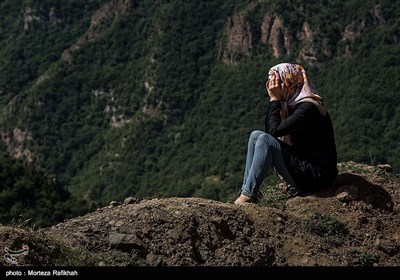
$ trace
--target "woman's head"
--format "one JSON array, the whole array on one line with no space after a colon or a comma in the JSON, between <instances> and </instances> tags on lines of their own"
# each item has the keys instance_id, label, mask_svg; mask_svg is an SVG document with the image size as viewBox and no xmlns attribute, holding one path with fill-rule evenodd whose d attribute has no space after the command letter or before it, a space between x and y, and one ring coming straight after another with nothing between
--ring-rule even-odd
<instances>
[{"instance_id":1,"label":"woman's head","mask_svg":"<svg viewBox=\"0 0 400 280\"><path fill-rule=\"evenodd\" d=\"M285 63L281 63L274 66L269 70L268 76L269 80L273 75L277 76L279 80L284 91L284 98L288 101L299 94L303 90L309 91L313 94L318 94L314 87L312 86L310 81L304 69L301 65L295 64Z\"/></svg>"},{"instance_id":2,"label":"woman's head","mask_svg":"<svg viewBox=\"0 0 400 280\"><path fill-rule=\"evenodd\" d=\"M270 68L268 75L269 82L273 76L277 77L283 91L283 98L285 102L289 108L293 108L297 103L312 99L316 101L322 108L323 106L322 98L319 96L317 91L312 84L309 78L304 69L301 65L288 63L280 63Z\"/></svg>"}]
</instances>

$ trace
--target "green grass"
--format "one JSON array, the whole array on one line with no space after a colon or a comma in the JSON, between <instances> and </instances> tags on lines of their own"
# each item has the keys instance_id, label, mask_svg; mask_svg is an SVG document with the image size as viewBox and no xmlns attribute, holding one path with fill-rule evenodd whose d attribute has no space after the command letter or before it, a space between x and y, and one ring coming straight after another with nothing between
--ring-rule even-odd
<instances>
[{"instance_id":1,"label":"green grass","mask_svg":"<svg viewBox=\"0 0 400 280\"><path fill-rule=\"evenodd\" d=\"M351 251L350 252L351 264L354 266L371 266L379 260L378 256L374 254L366 252L361 252L357 250L353 250Z\"/></svg>"},{"instance_id":2,"label":"green grass","mask_svg":"<svg viewBox=\"0 0 400 280\"><path fill-rule=\"evenodd\" d=\"M283 192L279 189L279 186L277 182L276 184L272 184L267 186L263 186L261 192L259 204L263 206L271 207L281 209L283 209L285 205L287 198Z\"/></svg>"},{"instance_id":3,"label":"green grass","mask_svg":"<svg viewBox=\"0 0 400 280\"><path fill-rule=\"evenodd\" d=\"M342 222L331 216L318 213L316 213L305 221L305 228L310 232L318 235L324 237L326 244L333 246L337 246L341 245L346 237L348 230L345 223Z\"/></svg>"},{"instance_id":4,"label":"green grass","mask_svg":"<svg viewBox=\"0 0 400 280\"><path fill-rule=\"evenodd\" d=\"M358 164L354 162L350 161L348 162L344 162L339 165L338 168L339 173L349 172L359 174L365 172L365 170Z\"/></svg>"}]
</instances>

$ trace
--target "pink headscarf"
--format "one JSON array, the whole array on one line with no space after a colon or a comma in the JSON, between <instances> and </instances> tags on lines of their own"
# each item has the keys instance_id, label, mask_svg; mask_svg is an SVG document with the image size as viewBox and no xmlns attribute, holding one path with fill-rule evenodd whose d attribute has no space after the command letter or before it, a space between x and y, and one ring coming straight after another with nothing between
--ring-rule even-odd
<instances>
[{"instance_id":1,"label":"pink headscarf","mask_svg":"<svg viewBox=\"0 0 400 280\"><path fill-rule=\"evenodd\" d=\"M284 99L282 103L283 118L286 118L290 113L290 109L293 109L298 103L305 102L310 102L316 105L322 115L326 115L326 111L325 107L323 103L323 99L319 96L317 91L311 82L302 66L297 64L283 63L274 66L268 71L268 76L277 74L279 78L279 82L281 83L281 87L285 90L284 95Z\"/></svg>"}]
</instances>

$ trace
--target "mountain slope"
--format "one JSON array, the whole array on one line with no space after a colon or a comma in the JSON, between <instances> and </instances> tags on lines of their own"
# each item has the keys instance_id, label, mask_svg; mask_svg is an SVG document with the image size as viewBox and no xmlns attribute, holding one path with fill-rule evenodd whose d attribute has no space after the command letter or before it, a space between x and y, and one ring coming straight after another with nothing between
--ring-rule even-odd
<instances>
[{"instance_id":1,"label":"mountain slope","mask_svg":"<svg viewBox=\"0 0 400 280\"><path fill-rule=\"evenodd\" d=\"M389 163L398 171L400 106L395 95L398 91L399 4L395 1L314 1L248 1L238 4L228 1L130 1L126 0L102 1L21 1L2 1L0 8L5 17L0 20L1 61L0 74L1 136L8 154L24 159L52 174L75 196L103 203L128 196L197 196L225 200L239 189L244 165L245 144L250 131L263 128L263 110L266 99L264 85L267 69L280 61L299 62L307 68L321 94L326 100L333 119L340 161L354 160L371 163Z\"/></svg>"}]
</instances>

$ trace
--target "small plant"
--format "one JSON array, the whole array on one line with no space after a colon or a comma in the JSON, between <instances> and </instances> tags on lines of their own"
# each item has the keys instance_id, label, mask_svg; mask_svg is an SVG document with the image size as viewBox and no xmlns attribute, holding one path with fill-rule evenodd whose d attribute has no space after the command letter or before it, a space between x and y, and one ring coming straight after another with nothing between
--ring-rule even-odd
<instances>
[{"instance_id":1,"label":"small plant","mask_svg":"<svg viewBox=\"0 0 400 280\"><path fill-rule=\"evenodd\" d=\"M338 165L338 169L339 173L347 172L356 173L358 174L363 172L364 171L361 166L360 164L356 164L355 162L350 161L348 162L341 163Z\"/></svg>"},{"instance_id":2,"label":"small plant","mask_svg":"<svg viewBox=\"0 0 400 280\"><path fill-rule=\"evenodd\" d=\"M352 250L351 252L350 250L351 263L352 265L357 266L371 266L378 261L378 256L375 256L377 255L366 252L361 252L357 250Z\"/></svg>"},{"instance_id":3,"label":"small plant","mask_svg":"<svg viewBox=\"0 0 400 280\"><path fill-rule=\"evenodd\" d=\"M308 231L324 237L327 243L334 246L338 246L342 244L344 240L345 236L348 232L346 224L340 221L335 218L328 215L318 214L320 213L316 213L308 219L305 223L305 227Z\"/></svg>"},{"instance_id":4,"label":"small plant","mask_svg":"<svg viewBox=\"0 0 400 280\"><path fill-rule=\"evenodd\" d=\"M284 208L285 201L288 199L286 197L279 188L280 187L276 184L277 185L269 185L265 187L263 187L263 191L260 193L259 200L259 204L263 206L266 206L280 209Z\"/></svg>"}]
</instances>

